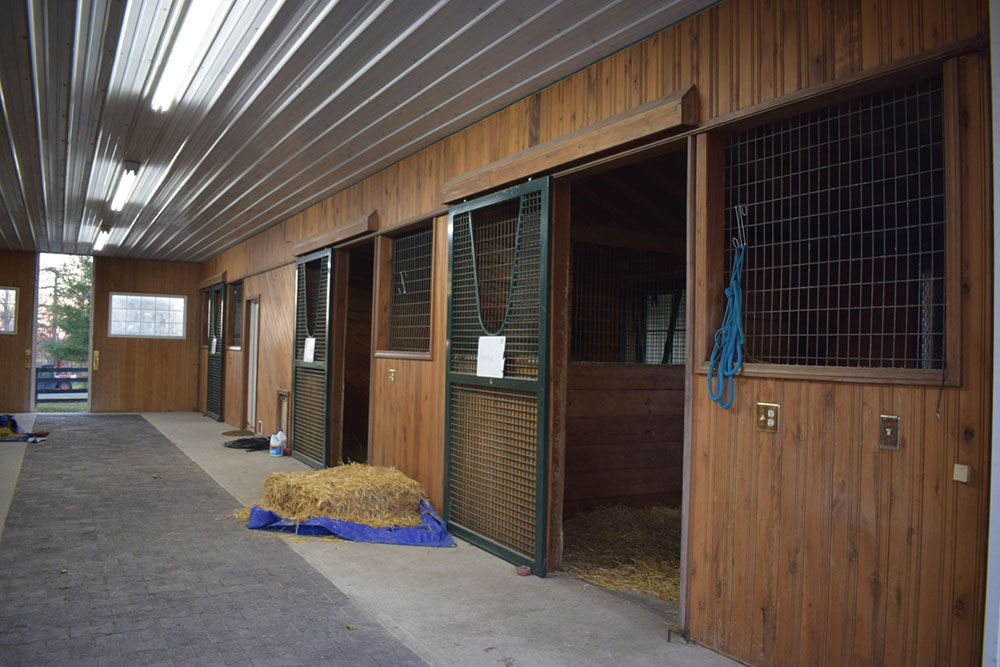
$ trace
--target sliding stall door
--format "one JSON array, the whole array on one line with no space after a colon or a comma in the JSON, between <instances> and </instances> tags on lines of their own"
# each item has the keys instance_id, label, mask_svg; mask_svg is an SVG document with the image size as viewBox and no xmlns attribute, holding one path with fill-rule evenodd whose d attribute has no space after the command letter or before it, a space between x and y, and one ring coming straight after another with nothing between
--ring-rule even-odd
<instances>
[{"instance_id":1,"label":"sliding stall door","mask_svg":"<svg viewBox=\"0 0 1000 667\"><path fill-rule=\"evenodd\" d=\"M224 282L209 288L208 323L208 356L206 389L207 393L206 414L217 421L222 421L223 417L224 399L225 321L225 287Z\"/></svg>"},{"instance_id":2,"label":"sliding stall door","mask_svg":"<svg viewBox=\"0 0 1000 667\"><path fill-rule=\"evenodd\" d=\"M297 263L295 346L293 364L292 425L291 441L293 456L315 467L326 467L329 463L329 420L327 411L330 381L329 376L329 330L331 251L327 249L300 258Z\"/></svg>"},{"instance_id":3,"label":"sliding stall door","mask_svg":"<svg viewBox=\"0 0 1000 667\"><path fill-rule=\"evenodd\" d=\"M449 353L447 378L446 463L445 517L455 533L512 562L529 565L537 575L545 574L548 458L548 374L549 178L537 180L452 208L449 240L452 293L449 303ZM491 369L483 367L484 350L491 347L505 359Z\"/></svg>"}]
</instances>

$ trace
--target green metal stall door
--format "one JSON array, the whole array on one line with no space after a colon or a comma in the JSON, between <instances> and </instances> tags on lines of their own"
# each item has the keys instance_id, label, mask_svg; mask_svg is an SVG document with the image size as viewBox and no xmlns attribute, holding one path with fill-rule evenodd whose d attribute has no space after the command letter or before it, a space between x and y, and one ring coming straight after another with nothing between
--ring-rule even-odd
<instances>
[{"instance_id":1,"label":"green metal stall door","mask_svg":"<svg viewBox=\"0 0 1000 667\"><path fill-rule=\"evenodd\" d=\"M219 283L208 290L209 301L208 306L208 352L206 386L206 415L218 421L222 421L223 417L224 400L225 310L225 283Z\"/></svg>"},{"instance_id":2,"label":"green metal stall door","mask_svg":"<svg viewBox=\"0 0 1000 667\"><path fill-rule=\"evenodd\" d=\"M329 314L331 251L327 249L302 257L297 260L296 321L293 367L292 420L291 448L295 457L314 467L325 467L328 463L329 422L328 417L329 375Z\"/></svg>"},{"instance_id":3,"label":"green metal stall door","mask_svg":"<svg viewBox=\"0 0 1000 667\"><path fill-rule=\"evenodd\" d=\"M449 301L448 342L445 517L453 532L512 562L529 565L537 575L545 574L548 456L548 371L549 179L545 177L452 208L448 254L453 289ZM505 345L502 378L477 375L481 337L504 337Z\"/></svg>"}]
</instances>

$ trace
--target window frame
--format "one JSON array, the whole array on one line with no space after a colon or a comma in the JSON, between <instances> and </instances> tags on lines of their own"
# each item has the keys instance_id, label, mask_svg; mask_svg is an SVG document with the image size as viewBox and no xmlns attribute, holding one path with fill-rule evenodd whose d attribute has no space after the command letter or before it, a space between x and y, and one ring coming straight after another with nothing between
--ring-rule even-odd
<instances>
[{"instance_id":1,"label":"window frame","mask_svg":"<svg viewBox=\"0 0 1000 667\"><path fill-rule=\"evenodd\" d=\"M814 109L836 104L873 90L888 90L936 72L942 75L942 99L945 184L945 314L944 367L940 369L911 369L834 366L814 366L768 363L744 363L740 375L749 377L793 379L861 383L922 385L956 387L961 385L962 296L961 291L962 222L960 166L962 162L958 61L953 59L938 63L938 69L919 69L882 80L878 87L869 85L860 91L850 87L810 98L808 105L791 104L779 115L771 109L742 117L739 122L723 130L710 130L694 136L697 151L695 166L695 209L705 224L696 226L694 242L695 258L699 265L699 291L689 295L696 312L704 314L699 333L692 340L697 374L707 375L716 330L722 323L724 300L720 298L727 284L731 267L725 266L726 233L725 228L725 145L729 136L747 128L769 123Z\"/></svg>"},{"instance_id":2,"label":"window frame","mask_svg":"<svg viewBox=\"0 0 1000 667\"><path fill-rule=\"evenodd\" d=\"M416 219L405 222L381 233L376 238L375 256L376 260L376 329L374 358L406 359L428 361L433 360L435 343L437 300L435 292L437 284L436 271L439 259L437 255L440 230L439 214L435 212L432 216L421 216ZM428 349L424 351L409 351L392 349L389 345L390 338L393 243L399 235L428 228L431 232L429 307ZM440 215L447 215L446 211Z\"/></svg>"},{"instance_id":3,"label":"window frame","mask_svg":"<svg viewBox=\"0 0 1000 667\"><path fill-rule=\"evenodd\" d=\"M108 295L108 304L107 337L112 338L127 338L161 340L186 340L189 321L188 312L188 299L187 295L159 293L139 293L112 291ZM134 334L112 333L114 317L114 308L113 304L115 296L124 296L170 298L181 299L183 304L181 311L183 316L182 327L183 334L178 335Z\"/></svg>"},{"instance_id":4,"label":"window frame","mask_svg":"<svg viewBox=\"0 0 1000 667\"><path fill-rule=\"evenodd\" d=\"M13 308L14 312L12 321L13 323L13 330L8 330L0 329L0 335L17 335L18 331L18 320L20 305L20 287L14 286L0 285L0 290L9 290L13 292L14 296L14 303Z\"/></svg>"}]
</instances>

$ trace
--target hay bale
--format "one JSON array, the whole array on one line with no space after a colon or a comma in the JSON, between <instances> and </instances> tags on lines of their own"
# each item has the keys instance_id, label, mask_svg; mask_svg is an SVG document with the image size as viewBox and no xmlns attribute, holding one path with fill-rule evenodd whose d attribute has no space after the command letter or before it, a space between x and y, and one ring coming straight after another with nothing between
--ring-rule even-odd
<instances>
[{"instance_id":1,"label":"hay bale","mask_svg":"<svg viewBox=\"0 0 1000 667\"><path fill-rule=\"evenodd\" d=\"M352 463L315 471L274 473L265 480L265 498L264 507L294 521L303 521L311 518L326 517L373 526L379 528L397 526L415 526L421 523L419 504L423 493L419 483L411 479L395 468Z\"/></svg>"},{"instance_id":2,"label":"hay bale","mask_svg":"<svg viewBox=\"0 0 1000 667\"><path fill-rule=\"evenodd\" d=\"M657 507L640 509L621 506L599 508L589 513L579 515L565 522L564 566L567 571L587 581L607 588L654 595L668 600L679 601L680 579L681 508Z\"/></svg>"}]
</instances>

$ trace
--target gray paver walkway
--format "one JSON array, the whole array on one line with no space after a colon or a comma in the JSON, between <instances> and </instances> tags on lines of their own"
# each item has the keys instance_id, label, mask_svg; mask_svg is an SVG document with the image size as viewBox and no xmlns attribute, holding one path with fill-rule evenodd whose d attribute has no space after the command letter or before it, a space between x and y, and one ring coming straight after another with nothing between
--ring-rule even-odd
<instances>
[{"instance_id":1,"label":"gray paver walkway","mask_svg":"<svg viewBox=\"0 0 1000 667\"><path fill-rule=\"evenodd\" d=\"M237 504L221 487L140 416L121 415L40 417L35 429L53 431L47 442L29 445L0 546L0 665L420 665L424 664L278 538L248 531L230 517Z\"/></svg>"}]
</instances>

